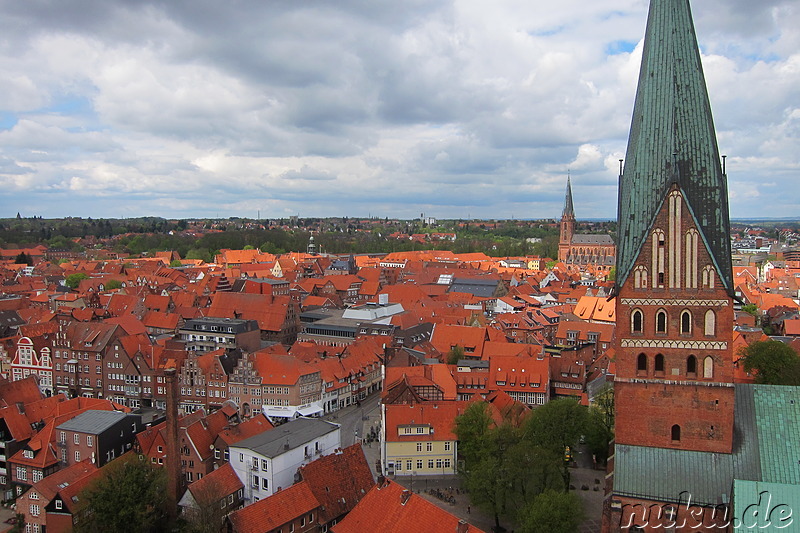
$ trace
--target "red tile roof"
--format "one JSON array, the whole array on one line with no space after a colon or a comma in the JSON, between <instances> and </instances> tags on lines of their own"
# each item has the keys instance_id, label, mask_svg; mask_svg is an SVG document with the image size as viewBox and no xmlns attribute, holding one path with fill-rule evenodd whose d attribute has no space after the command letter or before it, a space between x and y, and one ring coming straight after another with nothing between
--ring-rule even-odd
<instances>
[{"instance_id":1,"label":"red tile roof","mask_svg":"<svg viewBox=\"0 0 800 533\"><path fill-rule=\"evenodd\" d=\"M460 519L421 497L411 493L395 482L387 480L381 485L376 485L343 520L331 528L332 533L361 533L366 532L397 533L429 533L435 531L459 532ZM483 531L471 525L464 525L466 533L481 533Z\"/></svg>"},{"instance_id":2,"label":"red tile roof","mask_svg":"<svg viewBox=\"0 0 800 533\"><path fill-rule=\"evenodd\" d=\"M229 517L235 533L261 533L271 531L319 508L320 504L306 482L300 482L269 497L254 503L233 513Z\"/></svg>"},{"instance_id":3,"label":"red tile roof","mask_svg":"<svg viewBox=\"0 0 800 533\"><path fill-rule=\"evenodd\" d=\"M362 448L361 444L354 444L336 453L324 456L300 468L301 479L306 482L317 499L323 505L320 514L320 524L325 524L349 512L366 494L374 484L374 480Z\"/></svg>"}]
</instances>

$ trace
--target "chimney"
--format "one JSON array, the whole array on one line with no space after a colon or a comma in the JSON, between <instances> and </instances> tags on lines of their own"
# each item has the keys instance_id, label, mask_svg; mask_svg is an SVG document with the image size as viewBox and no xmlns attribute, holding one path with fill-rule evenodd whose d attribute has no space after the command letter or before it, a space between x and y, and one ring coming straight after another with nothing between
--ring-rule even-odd
<instances>
[{"instance_id":1,"label":"chimney","mask_svg":"<svg viewBox=\"0 0 800 533\"><path fill-rule=\"evenodd\" d=\"M460 519L457 525L456 533L467 533L468 529L469 529L469 525L464 519Z\"/></svg>"},{"instance_id":2,"label":"chimney","mask_svg":"<svg viewBox=\"0 0 800 533\"><path fill-rule=\"evenodd\" d=\"M409 499L412 493L408 490L403 490L401 494L401 505L405 505Z\"/></svg>"},{"instance_id":3,"label":"chimney","mask_svg":"<svg viewBox=\"0 0 800 533\"><path fill-rule=\"evenodd\" d=\"M377 478L377 484L380 489L384 484L386 480L386 479L383 475L379 475Z\"/></svg>"},{"instance_id":4,"label":"chimney","mask_svg":"<svg viewBox=\"0 0 800 533\"><path fill-rule=\"evenodd\" d=\"M177 516L177 504L182 480L178 441L178 382L176 368L168 368L164 370L167 387L166 437L166 459L165 457L167 476L167 511L170 522L175 523Z\"/></svg>"}]
</instances>

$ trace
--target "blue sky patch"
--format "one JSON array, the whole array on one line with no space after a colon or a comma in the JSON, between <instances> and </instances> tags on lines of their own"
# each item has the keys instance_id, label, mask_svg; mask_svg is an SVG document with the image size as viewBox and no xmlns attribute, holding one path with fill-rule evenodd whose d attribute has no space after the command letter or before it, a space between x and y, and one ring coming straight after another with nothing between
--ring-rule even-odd
<instances>
[{"instance_id":1,"label":"blue sky patch","mask_svg":"<svg viewBox=\"0 0 800 533\"><path fill-rule=\"evenodd\" d=\"M0 130L9 130L13 128L17 124L18 120L17 116L13 113L0 111Z\"/></svg>"},{"instance_id":2,"label":"blue sky patch","mask_svg":"<svg viewBox=\"0 0 800 533\"><path fill-rule=\"evenodd\" d=\"M631 53L635 48L637 43L632 41L619 40L608 43L605 48L605 53L608 55L616 55L624 53Z\"/></svg>"}]
</instances>

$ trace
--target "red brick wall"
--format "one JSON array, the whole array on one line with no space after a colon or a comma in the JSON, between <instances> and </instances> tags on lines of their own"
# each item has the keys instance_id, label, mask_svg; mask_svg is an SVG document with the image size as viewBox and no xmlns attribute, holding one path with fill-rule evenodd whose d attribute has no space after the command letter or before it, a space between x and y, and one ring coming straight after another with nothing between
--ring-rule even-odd
<instances>
[{"instance_id":1,"label":"red brick wall","mask_svg":"<svg viewBox=\"0 0 800 533\"><path fill-rule=\"evenodd\" d=\"M634 288L633 270L620 288L616 303L616 348L617 382L615 386L617 443L626 444L730 453L732 448L734 400L732 348L733 302L721 285L719 275L715 276L715 289L703 289L700 270L713 262L701 239L698 248L698 289L685 289L685 248L678 262L681 288L668 288L669 274L665 276L664 288L652 288L652 281L656 273L652 271L652 235L643 244L636 264L648 267L647 288ZM653 226L664 230L667 240L665 249L667 270L669 262L668 205L666 201ZM632 347L627 344L645 340L650 344L673 341L694 343L694 347ZM694 224L684 203L679 239L682 243L685 234ZM663 308L668 316L666 333L656 333L656 313ZM705 314L709 309L715 312L715 335L705 335ZM632 332L632 312L637 309L643 313L643 332ZM691 333L681 333L681 315L684 310L692 312ZM713 360L713 375L709 378L703 377L703 362L709 355ZM647 371L637 370L637 358L643 353L647 360ZM676 424L682 429L680 442L673 442L671 428ZM704 342L727 343L725 350L697 345ZM688 373L687 361L692 354L696 359L696 373ZM664 371L656 372L655 363L658 353L664 357ZM664 305L655 305L653 300L664 300ZM630 302L633 298L650 302ZM724 304L705 302L710 299Z\"/></svg>"}]
</instances>

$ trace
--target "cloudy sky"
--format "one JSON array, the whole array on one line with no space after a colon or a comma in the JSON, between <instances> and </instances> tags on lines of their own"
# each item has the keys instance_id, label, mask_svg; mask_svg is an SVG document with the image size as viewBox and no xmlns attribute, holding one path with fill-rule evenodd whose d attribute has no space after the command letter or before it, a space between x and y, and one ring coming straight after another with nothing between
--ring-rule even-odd
<instances>
[{"instance_id":1,"label":"cloudy sky","mask_svg":"<svg viewBox=\"0 0 800 533\"><path fill-rule=\"evenodd\" d=\"M647 13L647 0L401 0L172 0L160 2L109 0L0 0L0 215L123 217L150 215L178 218L198 217L365 216L463 218L532 218L560 216L567 173L572 175L577 218L615 218L618 162L625 150ZM727 154L732 217L800 216L800 143L800 3L795 0L695 0L693 8L722 153Z\"/></svg>"}]
</instances>

